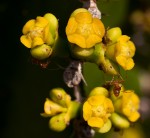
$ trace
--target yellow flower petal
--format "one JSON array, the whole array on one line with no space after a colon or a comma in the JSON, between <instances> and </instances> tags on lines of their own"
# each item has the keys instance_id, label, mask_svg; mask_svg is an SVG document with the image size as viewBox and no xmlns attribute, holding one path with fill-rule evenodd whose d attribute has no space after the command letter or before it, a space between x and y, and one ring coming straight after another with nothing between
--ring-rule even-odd
<instances>
[{"instance_id":1,"label":"yellow flower petal","mask_svg":"<svg viewBox=\"0 0 150 138\"><path fill-rule=\"evenodd\" d=\"M32 48L36 46L38 46L44 44L44 43L43 39L39 37L35 37L32 42Z\"/></svg>"},{"instance_id":2,"label":"yellow flower petal","mask_svg":"<svg viewBox=\"0 0 150 138\"><path fill-rule=\"evenodd\" d=\"M102 38L97 36L97 35L92 34L90 35L89 36L86 40L86 48L91 48L92 47L97 43L102 41Z\"/></svg>"},{"instance_id":3,"label":"yellow flower petal","mask_svg":"<svg viewBox=\"0 0 150 138\"><path fill-rule=\"evenodd\" d=\"M92 25L94 30L95 34L102 38L104 36L105 32L105 28L102 22L100 22L102 21L97 18L94 18L93 21Z\"/></svg>"},{"instance_id":4,"label":"yellow flower petal","mask_svg":"<svg viewBox=\"0 0 150 138\"><path fill-rule=\"evenodd\" d=\"M86 48L85 38L82 36L78 34L74 34L66 36L68 37L69 42L74 43L80 47L82 48Z\"/></svg>"},{"instance_id":5,"label":"yellow flower petal","mask_svg":"<svg viewBox=\"0 0 150 138\"><path fill-rule=\"evenodd\" d=\"M116 49L115 54L116 56L121 55L126 57L127 58L132 58L134 56L135 52L135 48L131 41L129 41L125 43L119 43L119 41L115 48Z\"/></svg>"},{"instance_id":6,"label":"yellow flower petal","mask_svg":"<svg viewBox=\"0 0 150 138\"><path fill-rule=\"evenodd\" d=\"M133 57L135 55L135 51L136 49L134 43L132 41L128 41L128 43L130 50L130 57Z\"/></svg>"},{"instance_id":7,"label":"yellow flower petal","mask_svg":"<svg viewBox=\"0 0 150 138\"><path fill-rule=\"evenodd\" d=\"M89 12L87 9L83 8L79 8L75 10L74 10L72 14L71 13L71 17L73 17L77 14L81 12Z\"/></svg>"},{"instance_id":8,"label":"yellow flower petal","mask_svg":"<svg viewBox=\"0 0 150 138\"><path fill-rule=\"evenodd\" d=\"M100 118L96 117L91 117L88 121L88 125L92 127L95 127L100 128L104 125L104 121Z\"/></svg>"},{"instance_id":9,"label":"yellow flower petal","mask_svg":"<svg viewBox=\"0 0 150 138\"><path fill-rule=\"evenodd\" d=\"M122 111L124 115L129 116L131 115L131 109L130 111L131 107L127 106L125 107L123 107Z\"/></svg>"},{"instance_id":10,"label":"yellow flower petal","mask_svg":"<svg viewBox=\"0 0 150 138\"><path fill-rule=\"evenodd\" d=\"M51 33L50 34L49 25L48 25L44 28L43 32L44 30L43 35L43 39L47 45L53 45L54 41L54 39Z\"/></svg>"},{"instance_id":11,"label":"yellow flower petal","mask_svg":"<svg viewBox=\"0 0 150 138\"><path fill-rule=\"evenodd\" d=\"M126 35L122 35L122 37L121 35L117 41L120 42L118 41L123 42L127 42L130 38L130 37Z\"/></svg>"},{"instance_id":12,"label":"yellow flower petal","mask_svg":"<svg viewBox=\"0 0 150 138\"><path fill-rule=\"evenodd\" d=\"M74 17L73 17L69 19L66 29L66 34L68 35L72 34L76 31L77 27L77 22L76 22Z\"/></svg>"},{"instance_id":13,"label":"yellow flower petal","mask_svg":"<svg viewBox=\"0 0 150 138\"><path fill-rule=\"evenodd\" d=\"M136 107L137 110L139 108L140 100L138 96L133 92L135 91L130 90L126 90L123 94L123 101L129 101L127 100L132 99L132 103L133 101L134 105L138 105Z\"/></svg>"},{"instance_id":14,"label":"yellow flower petal","mask_svg":"<svg viewBox=\"0 0 150 138\"><path fill-rule=\"evenodd\" d=\"M87 23L88 24L92 22L92 16L90 12L81 12L75 15L75 20L79 23L83 23L81 24Z\"/></svg>"},{"instance_id":15,"label":"yellow flower petal","mask_svg":"<svg viewBox=\"0 0 150 138\"><path fill-rule=\"evenodd\" d=\"M43 17L39 16L37 16L36 21L35 27L36 25L36 27L40 27L43 28L44 27L49 23L47 19Z\"/></svg>"},{"instance_id":16,"label":"yellow flower petal","mask_svg":"<svg viewBox=\"0 0 150 138\"><path fill-rule=\"evenodd\" d=\"M83 117L86 122L89 118L90 118L92 114L91 105L86 101L83 106Z\"/></svg>"},{"instance_id":17,"label":"yellow flower petal","mask_svg":"<svg viewBox=\"0 0 150 138\"><path fill-rule=\"evenodd\" d=\"M36 20L32 19L30 20L24 25L23 30L22 29L23 34L27 34L34 26L35 25L35 21Z\"/></svg>"},{"instance_id":18,"label":"yellow flower petal","mask_svg":"<svg viewBox=\"0 0 150 138\"><path fill-rule=\"evenodd\" d=\"M138 120L140 116L141 115L137 112L134 112L131 114L132 115L127 118L132 122L134 122Z\"/></svg>"},{"instance_id":19,"label":"yellow flower petal","mask_svg":"<svg viewBox=\"0 0 150 138\"><path fill-rule=\"evenodd\" d=\"M125 70L131 70L134 66L134 62L132 58L127 58L123 56L119 55L121 56L117 56L116 59L116 60L120 66L123 66L121 67Z\"/></svg>"},{"instance_id":20,"label":"yellow flower petal","mask_svg":"<svg viewBox=\"0 0 150 138\"><path fill-rule=\"evenodd\" d=\"M27 48L31 48L32 40L28 35L22 35L20 38L21 43L27 47Z\"/></svg>"},{"instance_id":21,"label":"yellow flower petal","mask_svg":"<svg viewBox=\"0 0 150 138\"><path fill-rule=\"evenodd\" d=\"M121 107L122 111L122 112L126 117L127 115L127 117L131 122L135 122L140 116L139 112L138 111L140 104L140 100L138 96L133 92L135 91L128 90L124 92L123 95L122 104L122 109Z\"/></svg>"},{"instance_id":22,"label":"yellow flower petal","mask_svg":"<svg viewBox=\"0 0 150 138\"><path fill-rule=\"evenodd\" d=\"M93 96L89 97L87 101L88 101L90 105L94 106L98 106L104 103L105 98L106 100L105 96L101 95L97 96Z\"/></svg>"},{"instance_id":23,"label":"yellow flower petal","mask_svg":"<svg viewBox=\"0 0 150 138\"><path fill-rule=\"evenodd\" d=\"M110 99L107 98L105 99L106 103L105 101L104 106L106 110L106 112L112 113L113 111L114 113L114 107L112 101Z\"/></svg>"},{"instance_id":24,"label":"yellow flower petal","mask_svg":"<svg viewBox=\"0 0 150 138\"><path fill-rule=\"evenodd\" d=\"M86 38L93 34L94 34L93 28L92 28L91 24L78 24L78 26L75 33L79 34L85 37Z\"/></svg>"}]
</instances>

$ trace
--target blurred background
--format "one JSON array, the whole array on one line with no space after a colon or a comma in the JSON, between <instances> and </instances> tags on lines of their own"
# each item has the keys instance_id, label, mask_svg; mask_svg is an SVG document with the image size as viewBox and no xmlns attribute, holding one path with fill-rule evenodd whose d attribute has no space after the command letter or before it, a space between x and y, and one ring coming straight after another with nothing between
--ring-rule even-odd
<instances>
[{"instance_id":1,"label":"blurred background","mask_svg":"<svg viewBox=\"0 0 150 138\"><path fill-rule=\"evenodd\" d=\"M0 46L1 44L0 61L1 65L0 70L1 77L0 98L0 137L5 138L60 138L70 137L71 133L71 128L67 128L64 132L58 133L51 131L48 127L48 119L40 116L43 111L43 106L45 98L49 96L49 89L56 87L62 87L71 93L71 89L66 88L62 77L63 70L55 70L56 65L52 65L49 69L42 69L37 65L32 63L31 60L30 54L27 48L20 43L20 37L22 34L22 26L30 19L36 18L36 16L43 16L45 13L50 12L54 14L59 20L59 33L62 40L62 44L66 45L65 27L71 12L77 8L82 7L82 3L77 0L23 0L19 1L13 0L0 0ZM130 35L136 46L136 54L134 58L136 65L133 70L126 73L126 88L133 89L141 96L141 108L140 110L142 114L134 130L129 130L127 136L109 133L111 135L104 135L101 137L118 138L140 138L150 138L150 69L150 0L98 0L98 6L102 13L102 19L106 28L119 26L122 30L123 34ZM101 73L94 65L87 63L84 69L85 78L88 84L86 89L87 91L98 85L102 84L104 80ZM61 58L58 62L63 66ZM93 73L91 74L90 72L92 67ZM98 134L96 137L100 137Z\"/></svg>"}]
</instances>

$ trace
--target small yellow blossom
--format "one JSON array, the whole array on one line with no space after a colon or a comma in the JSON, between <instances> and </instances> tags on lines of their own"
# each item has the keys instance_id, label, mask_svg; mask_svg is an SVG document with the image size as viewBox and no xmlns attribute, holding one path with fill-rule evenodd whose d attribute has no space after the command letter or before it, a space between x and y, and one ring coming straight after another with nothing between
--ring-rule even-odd
<instances>
[{"instance_id":1,"label":"small yellow blossom","mask_svg":"<svg viewBox=\"0 0 150 138\"><path fill-rule=\"evenodd\" d=\"M51 34L49 30L50 30L49 22L46 18L39 16L35 19L32 19L27 22L24 26L22 30L23 35L21 36L20 40L22 43L23 44L28 48L32 48L36 46L38 46L44 44L50 45L50 44L54 42L54 41Z\"/></svg>"},{"instance_id":2,"label":"small yellow blossom","mask_svg":"<svg viewBox=\"0 0 150 138\"><path fill-rule=\"evenodd\" d=\"M90 96L84 104L83 107L83 117L86 122L87 120L88 125L94 128L102 128L105 124L106 123L107 123L109 118L114 111L114 108L111 100L103 95L98 95L94 96Z\"/></svg>"},{"instance_id":3,"label":"small yellow blossom","mask_svg":"<svg viewBox=\"0 0 150 138\"><path fill-rule=\"evenodd\" d=\"M140 116L140 113L138 111L140 107L140 100L139 98L134 91L130 90L127 90L122 93L122 97L121 97L117 100L115 101L114 106L116 111L119 112L127 117L129 121L134 122L138 120Z\"/></svg>"},{"instance_id":4,"label":"small yellow blossom","mask_svg":"<svg viewBox=\"0 0 150 138\"><path fill-rule=\"evenodd\" d=\"M123 35L118 39L118 43L116 45L116 52L115 54L116 60L120 66L121 65L125 70L129 70L133 68L134 66L134 62L132 58L134 56L135 52L135 47L133 42L131 40L130 42L130 37L126 36L127 35Z\"/></svg>"},{"instance_id":5,"label":"small yellow blossom","mask_svg":"<svg viewBox=\"0 0 150 138\"><path fill-rule=\"evenodd\" d=\"M126 35L122 35L116 40L118 41L114 44L107 46L106 53L107 56L111 59L115 61L125 70L131 70L134 66L134 62L132 58L134 56L136 48L135 47L134 43L131 40L130 42L130 37L129 37Z\"/></svg>"},{"instance_id":6,"label":"small yellow blossom","mask_svg":"<svg viewBox=\"0 0 150 138\"><path fill-rule=\"evenodd\" d=\"M127 115L127 117L131 122L135 122L140 116L140 112L139 114L138 110L140 106L140 101L139 97L132 91L128 90L123 93L122 102L122 112L126 117Z\"/></svg>"},{"instance_id":7,"label":"small yellow blossom","mask_svg":"<svg viewBox=\"0 0 150 138\"><path fill-rule=\"evenodd\" d=\"M98 43L102 41L102 37L103 37L105 33L105 29L103 24L100 19L96 18L93 18L90 12L86 11L82 11L72 15L70 18L66 27L66 34L69 42L77 45L82 48L89 48L93 47L96 43Z\"/></svg>"}]
</instances>

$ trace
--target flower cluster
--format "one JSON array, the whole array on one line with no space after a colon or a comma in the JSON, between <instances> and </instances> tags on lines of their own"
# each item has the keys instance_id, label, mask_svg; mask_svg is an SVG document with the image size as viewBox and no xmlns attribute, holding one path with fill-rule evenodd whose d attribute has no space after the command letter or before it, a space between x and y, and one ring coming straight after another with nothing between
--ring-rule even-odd
<instances>
[{"instance_id":1,"label":"flower cluster","mask_svg":"<svg viewBox=\"0 0 150 138\"><path fill-rule=\"evenodd\" d=\"M55 88L50 91L50 98L47 98L44 104L44 113L40 114L44 117L50 117L49 126L52 130L57 131L63 131L69 124L70 120L74 118L76 115L78 111L78 109L80 105L79 103L75 101L71 101L71 97L61 88Z\"/></svg>"},{"instance_id":2,"label":"flower cluster","mask_svg":"<svg viewBox=\"0 0 150 138\"><path fill-rule=\"evenodd\" d=\"M118 67L117 65L121 66L124 70L130 70L134 67L134 63L133 59L132 59L135 53L135 48L134 44L127 35L122 35L122 31L119 27L115 27L108 30L105 30L105 28L101 20L97 18L92 17L91 13L87 10L85 9L79 8L72 13L66 27L66 33L68 40L70 43L70 47L73 58L74 57L81 60L86 61L93 62L97 64L105 73L116 75L118 74Z\"/></svg>"},{"instance_id":3,"label":"flower cluster","mask_svg":"<svg viewBox=\"0 0 150 138\"><path fill-rule=\"evenodd\" d=\"M140 117L139 109L140 107L140 100L137 94L132 90L126 90L122 83L118 81L114 81L117 75L121 76L119 72L119 66L125 70L131 70L134 66L134 62L133 58L136 50L134 44L127 35L123 35L121 29L117 27L106 29L101 19L97 18L91 14L88 10L83 8L79 8L74 11L71 15L66 26L66 34L69 45L70 52L69 55L75 60L67 68L64 72L64 81L69 88L74 88L74 95L77 100L71 100L71 96L65 92L62 88L55 88L50 91L50 97L45 100L44 105L44 113L40 113L44 117L49 117L49 127L53 130L58 132L62 131L69 125L70 121L76 117L79 110L81 108L83 118L79 114L79 118L82 118L87 126L100 133L106 133L113 127L121 129L129 128L131 122L136 122ZM34 58L42 61L48 58L53 55L55 49L57 52L56 46L58 39L58 21L56 17L50 13L46 13L43 17L39 16L35 19L29 20L24 26L22 30L23 35L20 38L21 43L25 46L30 49L31 54ZM114 77L112 81L108 82L101 87L97 87L93 89L86 98L85 102L78 91L78 87L81 80L84 80L84 76L82 74L82 63L83 61L91 62L97 64L99 68L103 70L105 73L113 75ZM60 51L59 53L64 51Z\"/></svg>"},{"instance_id":4,"label":"flower cluster","mask_svg":"<svg viewBox=\"0 0 150 138\"><path fill-rule=\"evenodd\" d=\"M39 60L42 60L47 58L51 55L58 37L58 21L54 15L50 13L48 13L43 16L44 17L38 16L37 15L36 19L32 19L27 22L24 26L22 30L23 35L20 38L21 43L28 48L30 48L31 55L35 58Z\"/></svg>"},{"instance_id":5,"label":"flower cluster","mask_svg":"<svg viewBox=\"0 0 150 138\"><path fill-rule=\"evenodd\" d=\"M129 128L130 126L130 122L134 122L138 120L140 116L138 109L139 109L140 103L139 97L131 90L128 90L120 89L120 92L118 96L115 96L114 89L112 89L113 85L108 89L107 89L103 87L97 87L92 90L89 95L88 99L84 102L83 109L83 117L86 122L87 120L88 125L92 127L95 131L100 133L104 133L108 132L111 128L112 126L116 127L120 129Z\"/></svg>"}]
</instances>

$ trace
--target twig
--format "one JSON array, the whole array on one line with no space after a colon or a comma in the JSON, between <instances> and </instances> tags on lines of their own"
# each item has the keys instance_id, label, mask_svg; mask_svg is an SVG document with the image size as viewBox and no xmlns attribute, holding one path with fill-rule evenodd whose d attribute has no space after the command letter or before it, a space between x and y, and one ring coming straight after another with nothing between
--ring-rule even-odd
<instances>
[{"instance_id":1,"label":"twig","mask_svg":"<svg viewBox=\"0 0 150 138\"><path fill-rule=\"evenodd\" d=\"M101 13L97 6L96 0L78 0L83 3L83 8L89 9L88 10L93 16L93 17L101 19Z\"/></svg>"}]
</instances>

